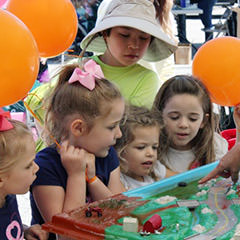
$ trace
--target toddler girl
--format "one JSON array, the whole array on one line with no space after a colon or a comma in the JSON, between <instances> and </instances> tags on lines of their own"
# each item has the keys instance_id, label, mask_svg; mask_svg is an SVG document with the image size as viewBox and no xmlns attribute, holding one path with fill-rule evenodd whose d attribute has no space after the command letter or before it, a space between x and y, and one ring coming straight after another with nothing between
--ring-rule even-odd
<instances>
[{"instance_id":1,"label":"toddler girl","mask_svg":"<svg viewBox=\"0 0 240 240\"><path fill-rule=\"evenodd\" d=\"M123 134L121 138L117 140L117 144L115 146L119 155L121 172L121 180L127 190L133 189L142 186L152 183L165 177L173 175L174 173L170 171L163 165L157 160L157 155L159 144L159 138L160 126L158 113L151 111L144 107L130 106L127 114L127 118L125 123L121 126L122 134Z\"/></svg>"},{"instance_id":2,"label":"toddler girl","mask_svg":"<svg viewBox=\"0 0 240 240\"><path fill-rule=\"evenodd\" d=\"M51 96L46 116L46 124L49 137L47 140L49 146L38 153L36 157L36 162L40 168L35 181L32 186L32 203L33 223L41 223L45 221L50 221L53 215L65 211L69 211L86 203L86 198L93 200L98 200L122 192L124 189L121 184L120 179L120 171L118 158L112 146L116 143L116 139L122 136L119 125L123 115L125 107L124 101L118 89L110 82L104 78L100 68L93 60L89 60L84 66L83 70L76 64L69 65L64 67L59 76L58 82Z\"/></svg>"},{"instance_id":3,"label":"toddler girl","mask_svg":"<svg viewBox=\"0 0 240 240\"><path fill-rule=\"evenodd\" d=\"M155 99L154 108L159 110L164 124L164 128L160 133L160 143L159 160L170 169L173 171L182 172L204 165L219 159L227 152L228 148L227 141L215 132L215 125L212 108L212 103L207 90L203 84L197 79L192 76L181 75L171 78L162 85Z\"/></svg>"},{"instance_id":4,"label":"toddler girl","mask_svg":"<svg viewBox=\"0 0 240 240\"><path fill-rule=\"evenodd\" d=\"M18 121L8 119L4 116L4 112L0 108L0 240L23 239L38 239L42 240L47 239L47 233L41 229L41 225L34 225L28 228L22 224L19 212L15 194L25 194L36 177L36 173L39 168L34 162L35 152L35 147L33 138L30 131L28 129L24 124Z\"/></svg>"}]
</instances>

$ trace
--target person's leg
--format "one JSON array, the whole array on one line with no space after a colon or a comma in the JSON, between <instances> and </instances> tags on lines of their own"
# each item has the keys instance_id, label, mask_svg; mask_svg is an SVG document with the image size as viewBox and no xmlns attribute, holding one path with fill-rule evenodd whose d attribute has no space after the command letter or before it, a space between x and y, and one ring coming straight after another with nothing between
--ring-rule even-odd
<instances>
[{"instance_id":1,"label":"person's leg","mask_svg":"<svg viewBox=\"0 0 240 240\"><path fill-rule=\"evenodd\" d=\"M176 16L177 27L179 42L182 43L187 43L189 42L186 37L186 16L184 14L180 14Z\"/></svg>"},{"instance_id":2,"label":"person's leg","mask_svg":"<svg viewBox=\"0 0 240 240\"><path fill-rule=\"evenodd\" d=\"M230 36L232 36L236 37L237 35L237 13L233 11L232 14L232 15L229 19L227 25L228 23L228 25Z\"/></svg>"},{"instance_id":3,"label":"person's leg","mask_svg":"<svg viewBox=\"0 0 240 240\"><path fill-rule=\"evenodd\" d=\"M210 29L212 26L212 13L213 7L217 0L200 0L198 4L198 7L204 11L202 12L204 13L200 14L200 18L203 24L205 29ZM214 34L206 32L205 35L205 40L207 40L212 39L213 35Z\"/></svg>"}]
</instances>

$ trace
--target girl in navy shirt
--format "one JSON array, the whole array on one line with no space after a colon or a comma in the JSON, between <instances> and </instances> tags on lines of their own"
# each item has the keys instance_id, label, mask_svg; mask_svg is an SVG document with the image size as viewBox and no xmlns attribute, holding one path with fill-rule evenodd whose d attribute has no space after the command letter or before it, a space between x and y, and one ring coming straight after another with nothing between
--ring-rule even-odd
<instances>
[{"instance_id":1,"label":"girl in navy shirt","mask_svg":"<svg viewBox=\"0 0 240 240\"><path fill-rule=\"evenodd\" d=\"M40 228L42 227L38 225L31 226L30 228L23 226L18 209L18 207L15 194L23 194L27 192L31 184L36 177L36 173L38 170L38 166L34 163L35 151L35 146L33 138L30 131L28 129L23 123L13 120L9 120L4 116L4 112L0 108L0 240L8 240L17 239L15 240L30 239L32 240L37 239L42 240L47 239L48 234Z\"/></svg>"},{"instance_id":2,"label":"girl in navy shirt","mask_svg":"<svg viewBox=\"0 0 240 240\"><path fill-rule=\"evenodd\" d=\"M36 162L40 168L37 174L37 178L32 185L32 205L33 223L40 223L51 220L52 216L58 213L72 210L79 207L89 201L99 200L121 192L124 190L120 180L119 162L115 150L111 147L116 143L116 139L121 137L122 134L119 127L125 108L125 103L118 89L109 81L104 79L100 66L96 64L93 60L88 60L81 70L79 65L75 64L69 65L64 67L59 76L58 82L50 98L45 120L48 147L39 152L36 157Z\"/></svg>"}]
</instances>

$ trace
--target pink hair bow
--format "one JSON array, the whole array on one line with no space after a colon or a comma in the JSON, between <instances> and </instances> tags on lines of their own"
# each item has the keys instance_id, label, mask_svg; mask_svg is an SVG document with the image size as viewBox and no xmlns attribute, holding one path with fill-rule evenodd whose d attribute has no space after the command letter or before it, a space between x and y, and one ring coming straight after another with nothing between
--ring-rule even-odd
<instances>
[{"instance_id":1,"label":"pink hair bow","mask_svg":"<svg viewBox=\"0 0 240 240\"><path fill-rule=\"evenodd\" d=\"M0 107L0 131L4 131L9 130L13 128L13 125L7 120L6 116L7 116L6 112L4 112Z\"/></svg>"},{"instance_id":2,"label":"pink hair bow","mask_svg":"<svg viewBox=\"0 0 240 240\"><path fill-rule=\"evenodd\" d=\"M92 60L90 60L84 64L84 71L79 68L75 68L73 73L68 82L69 83L73 83L78 81L82 85L90 90L93 90L95 87L95 77L98 78L103 78L104 76L103 72L102 72L101 68L96 62L91 59Z\"/></svg>"}]
</instances>

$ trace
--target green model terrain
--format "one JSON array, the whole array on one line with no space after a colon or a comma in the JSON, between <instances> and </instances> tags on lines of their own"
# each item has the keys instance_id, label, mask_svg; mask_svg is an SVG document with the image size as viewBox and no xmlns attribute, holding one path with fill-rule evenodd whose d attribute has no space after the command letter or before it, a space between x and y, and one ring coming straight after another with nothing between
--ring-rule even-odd
<instances>
[{"instance_id":1,"label":"green model terrain","mask_svg":"<svg viewBox=\"0 0 240 240\"><path fill-rule=\"evenodd\" d=\"M122 223L123 219L118 220L119 225L113 225L105 229L105 239L131 240L138 239L147 239L152 240L156 239L167 240L183 239L198 233L192 229L193 227L199 224L206 229L204 232L208 232L210 230L216 225L218 218L216 214L211 212L203 214L201 212L202 208L210 209L206 203L200 203L200 205L193 210L186 207L178 207L176 204L178 200L198 200L199 202L207 200L209 194L204 194L200 196L195 195L202 190L206 191L211 187L202 185L200 190L198 186L198 181L188 183L186 187L177 187L150 197L145 198L150 201L136 208L131 213L131 217L135 217L139 219L139 224L143 225L149 218L155 214L159 214L162 219L162 227L165 229L159 234L151 234L148 236L141 236L140 233L127 232L123 231ZM166 204L161 204L154 200L164 196L174 196L176 199ZM218 240L230 240L234 233L234 229L216 238ZM240 218L240 210L239 205L231 205L230 207L239 220ZM235 194L226 197L227 199L236 198L240 198ZM217 181L221 180L223 178L218 178Z\"/></svg>"}]
</instances>

